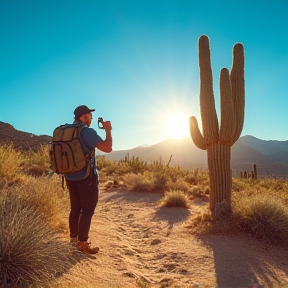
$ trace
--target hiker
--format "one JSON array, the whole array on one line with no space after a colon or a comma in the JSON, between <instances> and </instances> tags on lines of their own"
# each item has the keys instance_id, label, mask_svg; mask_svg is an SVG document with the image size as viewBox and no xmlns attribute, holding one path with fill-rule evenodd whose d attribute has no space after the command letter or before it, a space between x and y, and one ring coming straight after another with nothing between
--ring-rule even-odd
<instances>
[{"instance_id":1,"label":"hiker","mask_svg":"<svg viewBox=\"0 0 288 288\"><path fill-rule=\"evenodd\" d=\"M71 208L69 216L70 242L80 251L87 254L94 254L99 251L99 247L92 247L88 240L88 236L92 217L98 201L98 175L96 167L95 148L107 153L112 152L112 137L111 133L112 127L110 121L102 122L103 128L106 133L106 139L104 140L100 137L94 129L89 127L92 121L92 113L96 109L89 109L86 105L81 105L74 110L75 119L73 125L80 125L84 126L80 133L80 142L85 155L89 155L89 161L87 161L87 165L81 170L71 174L64 174L69 191Z\"/></svg>"}]
</instances>

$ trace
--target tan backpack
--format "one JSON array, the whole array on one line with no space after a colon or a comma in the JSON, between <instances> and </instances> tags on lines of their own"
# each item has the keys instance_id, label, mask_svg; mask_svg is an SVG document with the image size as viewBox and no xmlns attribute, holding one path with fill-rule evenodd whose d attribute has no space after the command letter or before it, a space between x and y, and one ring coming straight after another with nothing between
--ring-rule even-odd
<instances>
[{"instance_id":1,"label":"tan backpack","mask_svg":"<svg viewBox=\"0 0 288 288\"><path fill-rule=\"evenodd\" d=\"M60 174L69 174L77 172L83 169L91 159L91 155L93 150L86 155L85 155L81 145L80 139L80 135L81 131L85 126L80 123L76 124L67 124L61 125L54 130L50 153L50 159L51 167L55 173ZM84 178L90 173L90 169L91 165L88 165L87 173Z\"/></svg>"}]
</instances>

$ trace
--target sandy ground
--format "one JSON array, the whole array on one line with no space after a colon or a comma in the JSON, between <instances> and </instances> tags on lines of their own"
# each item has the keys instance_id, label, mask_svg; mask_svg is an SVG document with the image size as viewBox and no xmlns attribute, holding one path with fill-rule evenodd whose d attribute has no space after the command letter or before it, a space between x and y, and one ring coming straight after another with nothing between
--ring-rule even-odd
<instances>
[{"instance_id":1,"label":"sandy ground","mask_svg":"<svg viewBox=\"0 0 288 288\"><path fill-rule=\"evenodd\" d=\"M81 261L71 269L84 276L87 282L82 286L97 287L132 287L212 287L226 288L259 287L288 287L288 250L281 247L269 246L249 236L205 235L200 237L190 233L187 224L191 216L199 212L207 203L200 200L194 200L190 210L182 208L158 208L157 201L163 196L160 194L142 193L117 190L113 188L106 190L104 186L100 186L100 199L91 225L90 238L93 244L100 247L100 253ZM72 287L78 280L69 278ZM252 285L257 282L260 286Z\"/></svg>"}]
</instances>

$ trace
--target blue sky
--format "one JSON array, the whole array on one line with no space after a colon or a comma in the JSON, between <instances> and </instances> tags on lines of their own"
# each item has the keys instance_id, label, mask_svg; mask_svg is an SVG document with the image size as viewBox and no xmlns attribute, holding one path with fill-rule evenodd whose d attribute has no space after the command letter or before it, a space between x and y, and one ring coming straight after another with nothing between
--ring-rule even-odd
<instances>
[{"instance_id":1,"label":"blue sky","mask_svg":"<svg viewBox=\"0 0 288 288\"><path fill-rule=\"evenodd\" d=\"M76 107L83 104L96 109L92 126L104 137L103 131L97 130L97 116L112 121L114 144L114 150L128 149L146 144L150 145L175 136L174 131L184 129L189 136L188 119L193 114L201 123L199 99L198 38L204 34L209 37L212 63L216 108L219 112L219 76L221 68L226 67L230 70L232 63L232 48L235 43L242 42L245 50L245 79L246 101L244 127L241 136L251 135L264 140L287 140L288 124L288 0L282 0L164 0L118 0L111 1L83 0L0 0L0 120L13 125L16 129L38 135L51 135L56 126L73 121L73 112ZM182 124L180 117L187 121ZM171 122L173 114L175 120Z\"/></svg>"}]
</instances>

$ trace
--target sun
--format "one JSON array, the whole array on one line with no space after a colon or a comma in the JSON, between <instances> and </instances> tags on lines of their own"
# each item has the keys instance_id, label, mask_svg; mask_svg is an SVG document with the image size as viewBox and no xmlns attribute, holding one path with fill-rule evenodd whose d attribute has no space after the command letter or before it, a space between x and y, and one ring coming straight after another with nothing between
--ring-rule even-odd
<instances>
[{"instance_id":1,"label":"sun","mask_svg":"<svg viewBox=\"0 0 288 288\"><path fill-rule=\"evenodd\" d=\"M189 135L189 119L185 114L184 112L179 111L171 113L167 116L166 125L166 129L167 135L169 138L180 139L184 137Z\"/></svg>"}]
</instances>

